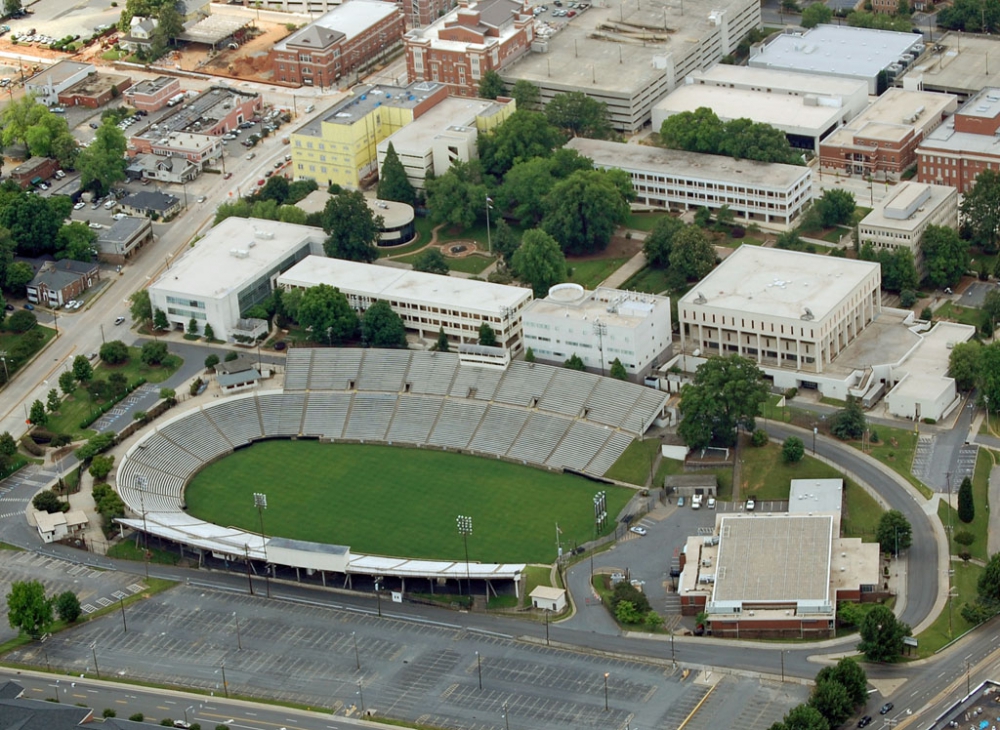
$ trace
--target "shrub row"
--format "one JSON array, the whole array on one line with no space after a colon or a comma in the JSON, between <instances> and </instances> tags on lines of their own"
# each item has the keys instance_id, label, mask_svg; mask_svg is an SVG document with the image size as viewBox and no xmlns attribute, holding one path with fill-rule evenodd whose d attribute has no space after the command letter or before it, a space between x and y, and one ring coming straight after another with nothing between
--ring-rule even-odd
<instances>
[{"instance_id":1,"label":"shrub row","mask_svg":"<svg viewBox=\"0 0 1000 730\"><path fill-rule=\"evenodd\" d=\"M145 378L140 378L135 384L130 386L123 392L99 407L97 411L80 423L80 428L84 430L97 420L131 393L137 388L146 383Z\"/></svg>"}]
</instances>

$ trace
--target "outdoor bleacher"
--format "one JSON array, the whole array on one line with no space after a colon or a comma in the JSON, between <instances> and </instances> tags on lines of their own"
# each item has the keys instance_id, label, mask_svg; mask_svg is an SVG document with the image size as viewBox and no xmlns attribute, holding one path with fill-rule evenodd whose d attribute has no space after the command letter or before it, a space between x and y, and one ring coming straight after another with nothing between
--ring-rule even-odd
<instances>
[{"instance_id":1,"label":"outdoor bleacher","mask_svg":"<svg viewBox=\"0 0 1000 730\"><path fill-rule=\"evenodd\" d=\"M128 451L116 472L119 495L134 512L175 511L182 508L184 486L197 471L216 458L258 439L276 437L312 437L338 441L391 442L473 452L555 469L569 469L602 477L635 438L641 436L663 409L668 398L661 392L630 383L539 364L514 362L507 370L461 365L456 354L400 350L300 349L287 354L285 389L226 397L161 424Z\"/></svg>"}]
</instances>

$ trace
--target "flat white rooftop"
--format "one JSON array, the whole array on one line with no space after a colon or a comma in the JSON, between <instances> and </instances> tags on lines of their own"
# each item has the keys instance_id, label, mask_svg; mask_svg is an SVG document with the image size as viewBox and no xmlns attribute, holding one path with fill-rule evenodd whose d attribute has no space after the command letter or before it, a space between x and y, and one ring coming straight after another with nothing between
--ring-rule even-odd
<instances>
[{"instance_id":1,"label":"flat white rooftop","mask_svg":"<svg viewBox=\"0 0 1000 730\"><path fill-rule=\"evenodd\" d=\"M997 66L1000 55L1000 39L983 35L950 31L939 37L935 37L926 53L913 65L897 78L898 83L921 81L928 88L966 94L977 91L996 82Z\"/></svg>"},{"instance_id":2,"label":"flat white rooftop","mask_svg":"<svg viewBox=\"0 0 1000 730\"><path fill-rule=\"evenodd\" d=\"M338 31L346 36L345 41L349 41L369 28L377 24L387 17L398 12L398 7L395 3L385 2L378 0L351 0L320 16L311 25ZM297 38L309 32L308 26L274 45L277 50L285 50L290 43L294 44Z\"/></svg>"},{"instance_id":3,"label":"flat white rooftop","mask_svg":"<svg viewBox=\"0 0 1000 730\"><path fill-rule=\"evenodd\" d=\"M714 85L688 84L677 88L654 106L654 120L657 114L671 115L688 111L692 112L701 107L708 107L723 121L748 118L755 122L766 123L782 130L796 129L810 132L817 137L837 123L843 111L839 98L825 100L836 104L806 104L806 97L737 88L726 88Z\"/></svg>"},{"instance_id":4,"label":"flat white rooftop","mask_svg":"<svg viewBox=\"0 0 1000 730\"><path fill-rule=\"evenodd\" d=\"M306 226L262 219L230 217L211 229L194 247L187 249L183 255L171 262L170 267L153 283L152 288L199 297L220 297L265 273L292 251L307 241L322 242L327 236L321 229Z\"/></svg>"},{"instance_id":5,"label":"flat white rooftop","mask_svg":"<svg viewBox=\"0 0 1000 730\"><path fill-rule=\"evenodd\" d=\"M979 134L967 132L956 132L953 123L949 121L942 125L925 137L918 149L937 149L950 152L959 153L966 152L987 155L995 155L1000 156L1000 136Z\"/></svg>"},{"instance_id":6,"label":"flat white rooftop","mask_svg":"<svg viewBox=\"0 0 1000 730\"><path fill-rule=\"evenodd\" d=\"M597 166L661 173L692 179L784 190L790 188L801 179L810 175L810 168L802 166L741 160L719 155L712 155L634 144L630 144L575 137L564 146L592 160Z\"/></svg>"},{"instance_id":7,"label":"flat white rooftop","mask_svg":"<svg viewBox=\"0 0 1000 730\"><path fill-rule=\"evenodd\" d=\"M890 88L857 117L844 127L831 134L827 141L831 145L851 145L855 136L891 141L903 139L913 131L918 130L925 134L939 125L944 114L954 112L958 107L958 99L955 95Z\"/></svg>"},{"instance_id":8,"label":"flat white rooftop","mask_svg":"<svg viewBox=\"0 0 1000 730\"><path fill-rule=\"evenodd\" d=\"M629 328L639 327L658 310L665 310L669 317L669 298L660 296L601 287L593 291L584 290L580 285L569 283L551 287L546 298L533 300L525 310L524 317L563 317L582 322L593 322L600 321L610 326Z\"/></svg>"},{"instance_id":9,"label":"flat white rooftop","mask_svg":"<svg viewBox=\"0 0 1000 730\"><path fill-rule=\"evenodd\" d=\"M927 219L935 214L940 206L956 193L954 187L907 181L898 185L892 195L878 204L861 222L861 226L881 227L899 230L915 230Z\"/></svg>"},{"instance_id":10,"label":"flat white rooftop","mask_svg":"<svg viewBox=\"0 0 1000 730\"><path fill-rule=\"evenodd\" d=\"M971 339L975 333L975 328L969 325L943 321L937 323L930 331L924 334L916 348L908 356L902 366L907 375L890 391L893 397L910 398L917 402L942 390L951 379L948 373L950 352L955 344L963 343Z\"/></svg>"},{"instance_id":11,"label":"flat white rooftop","mask_svg":"<svg viewBox=\"0 0 1000 730\"><path fill-rule=\"evenodd\" d=\"M834 478L825 479L791 479L790 484L790 492L788 510L789 514L812 514L816 513L839 514L842 508L843 480Z\"/></svg>"},{"instance_id":12,"label":"flat white rooftop","mask_svg":"<svg viewBox=\"0 0 1000 730\"><path fill-rule=\"evenodd\" d=\"M679 305L696 305L746 313L800 319L806 306L812 311L817 322L832 312L866 277L879 268L878 263L836 258L802 252L743 245L727 258L679 301ZM698 301L702 295L706 301Z\"/></svg>"},{"instance_id":13,"label":"flat white rooftop","mask_svg":"<svg viewBox=\"0 0 1000 730\"><path fill-rule=\"evenodd\" d=\"M873 77L906 53L916 44L922 42L922 36L916 34L834 25L820 25L801 34L782 34L766 45L759 54L750 59L751 66L802 72L813 72L852 77Z\"/></svg>"},{"instance_id":14,"label":"flat white rooftop","mask_svg":"<svg viewBox=\"0 0 1000 730\"><path fill-rule=\"evenodd\" d=\"M848 97L860 93L867 97L867 84L860 80L794 72L780 69L749 67L718 63L706 70L693 73L687 77L695 83L704 80L706 84L732 84L745 87L751 86L783 93L793 93Z\"/></svg>"},{"instance_id":15,"label":"flat white rooftop","mask_svg":"<svg viewBox=\"0 0 1000 730\"><path fill-rule=\"evenodd\" d=\"M406 151L417 151L422 152L432 146L434 138L451 126L474 127L478 116L487 112L499 105L494 101L481 99L450 96L440 102L431 109L378 144L380 148L387 148L388 144L392 143L397 152Z\"/></svg>"},{"instance_id":16,"label":"flat white rooftop","mask_svg":"<svg viewBox=\"0 0 1000 730\"><path fill-rule=\"evenodd\" d=\"M338 288L347 293L358 293L378 299L401 300L435 306L502 315L502 308L515 306L531 296L531 290L522 288L389 267L310 255L279 277L279 284L306 287L327 284Z\"/></svg>"}]
</instances>

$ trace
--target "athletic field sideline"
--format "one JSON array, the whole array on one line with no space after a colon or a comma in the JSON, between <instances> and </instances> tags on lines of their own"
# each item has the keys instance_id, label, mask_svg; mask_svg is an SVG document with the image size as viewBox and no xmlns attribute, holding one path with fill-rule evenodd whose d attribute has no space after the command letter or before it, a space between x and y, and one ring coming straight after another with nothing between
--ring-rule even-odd
<instances>
[{"instance_id":1,"label":"athletic field sideline","mask_svg":"<svg viewBox=\"0 0 1000 730\"><path fill-rule=\"evenodd\" d=\"M602 489L607 492L608 530L613 529L614 519L634 494L634 490L600 484L577 476L554 473L497 460L439 451L374 445L320 443L313 440L268 440L243 448L205 468L193 478L184 495L189 514L222 525L260 532L260 522L253 498L254 491L268 495L263 527L266 535L348 546L356 553L419 558L465 560L463 542L455 524L458 514L473 518L473 532L468 541L469 559L481 562L552 563L556 557L557 522L564 551L595 537L593 496Z\"/></svg>"}]
</instances>

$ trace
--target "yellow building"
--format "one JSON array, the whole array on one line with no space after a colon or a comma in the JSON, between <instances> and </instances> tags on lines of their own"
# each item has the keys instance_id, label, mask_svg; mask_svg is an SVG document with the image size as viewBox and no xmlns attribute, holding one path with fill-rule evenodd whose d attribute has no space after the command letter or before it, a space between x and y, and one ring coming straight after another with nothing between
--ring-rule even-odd
<instances>
[{"instance_id":1,"label":"yellow building","mask_svg":"<svg viewBox=\"0 0 1000 730\"><path fill-rule=\"evenodd\" d=\"M377 147L379 142L401 129L448 97L447 86L432 82L417 82L405 87L379 85L358 87L350 97L337 104L293 133L290 138L294 179L314 179L321 186L336 184L349 189L357 189L377 176Z\"/></svg>"}]
</instances>

